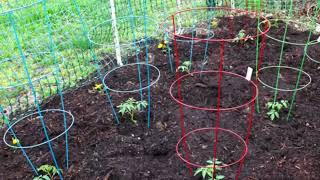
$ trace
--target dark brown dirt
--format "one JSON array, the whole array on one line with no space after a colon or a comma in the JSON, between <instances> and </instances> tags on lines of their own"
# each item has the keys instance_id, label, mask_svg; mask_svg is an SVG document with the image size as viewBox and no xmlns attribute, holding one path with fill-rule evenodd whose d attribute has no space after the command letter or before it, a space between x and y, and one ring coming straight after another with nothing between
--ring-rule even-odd
<instances>
[{"instance_id":1,"label":"dark brown dirt","mask_svg":"<svg viewBox=\"0 0 320 180\"><path fill-rule=\"evenodd\" d=\"M170 71L168 56L156 48L157 44L153 43L150 48L151 53L155 58L152 63L161 70L161 77L158 83L151 88L152 101L151 128L147 129L146 112L138 113L138 125L133 125L130 121L120 118L121 124L116 126L111 109L106 100L105 95L97 92L91 92L95 82L75 90L66 92L64 96L66 110L71 111L75 117L75 123L69 132L70 160L70 170L65 169L63 174L66 179L143 180L163 180L202 179L198 177L189 177L187 166L176 156L175 147L181 135L179 107L169 96L169 87L175 79L175 73ZM320 125L319 116L320 90L319 65L305 59L304 70L312 76L312 84L305 89L298 92L292 115L289 122L285 121L287 111L281 112L281 119L274 123L267 118L265 104L275 95L272 90L261 85L259 87L259 100L261 113L254 113L252 130L249 140L249 151L243 167L240 179L284 179L293 180L309 179L316 180L320 178L320 151L318 147L320 143ZM214 107L216 103L216 90L217 78L211 74L200 77L196 76L186 78L182 84L182 93L184 101L194 105ZM248 41L243 45L236 43L224 43L224 70L237 73L244 76L248 66L255 67L255 41ZM180 63L190 58L190 47L194 48L192 53L193 66L192 70L199 71L205 61L204 70L217 70L220 58L220 43L209 44L208 56L204 56L206 44L199 42L195 44L180 42L178 44ZM32 173L20 151L15 151L5 146L1 141L0 148L0 179L31 179ZM250 99L252 90L248 85L247 81L229 78L224 75L222 87L222 105L226 107L233 106ZM195 163L205 164L206 160L213 157L213 133L200 132L187 138L187 142L190 149L190 160ZM218 158L225 163L231 163L239 158L244 149L240 141L227 133L219 132ZM235 131L244 138L247 132L249 115L247 107L231 112L221 112L220 127ZM183 108L186 132L199 128L215 126L217 113ZM14 130L18 133L22 143L27 144L42 141L44 137L40 130L40 122L25 121ZM280 52L281 44L267 38L262 66L277 65ZM303 47L285 45L283 64L299 68L303 53ZM120 71L116 78L108 83L114 87L127 88L137 84L137 80L130 77L137 77L137 70L130 71ZM37 166L44 164L52 164L47 146L26 151ZM47 125L50 136L57 135L63 128L60 115L50 114ZM130 97L140 98L139 93L111 93L115 107ZM63 137L53 142L53 147L60 163L64 163L65 148L63 144ZM296 78L288 72L283 74L279 86L290 88ZM226 179L234 179L238 165L223 169L220 174L226 175ZM55 97L45 105L42 109L59 108L60 104L59 97ZM307 32L298 32L291 29L288 37L304 38ZM292 93L283 92L278 94L278 99L284 99L291 100ZM275 75L271 74L263 77L267 82L271 82ZM271 29L270 35L277 35L284 32ZM311 55L315 56L316 51L311 51ZM179 149L183 155L183 149L179 145ZM143 91L144 97L148 91Z\"/></svg>"}]
</instances>

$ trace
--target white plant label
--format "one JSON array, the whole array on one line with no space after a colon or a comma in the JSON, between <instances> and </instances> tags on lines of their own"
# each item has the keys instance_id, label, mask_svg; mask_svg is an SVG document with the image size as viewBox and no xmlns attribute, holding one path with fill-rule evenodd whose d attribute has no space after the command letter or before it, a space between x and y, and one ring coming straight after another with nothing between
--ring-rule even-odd
<instances>
[{"instance_id":1,"label":"white plant label","mask_svg":"<svg viewBox=\"0 0 320 180\"><path fill-rule=\"evenodd\" d=\"M317 40L317 42L320 42L320 35Z\"/></svg>"},{"instance_id":2,"label":"white plant label","mask_svg":"<svg viewBox=\"0 0 320 180\"><path fill-rule=\"evenodd\" d=\"M251 67L248 67L246 76L246 80L250 81L252 76L253 70Z\"/></svg>"}]
</instances>

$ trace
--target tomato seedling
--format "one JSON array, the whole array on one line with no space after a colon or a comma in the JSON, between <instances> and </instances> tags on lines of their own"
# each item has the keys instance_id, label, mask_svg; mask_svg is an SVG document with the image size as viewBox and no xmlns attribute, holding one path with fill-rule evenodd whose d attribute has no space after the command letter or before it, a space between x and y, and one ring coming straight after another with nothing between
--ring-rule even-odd
<instances>
[{"instance_id":1,"label":"tomato seedling","mask_svg":"<svg viewBox=\"0 0 320 180\"><path fill-rule=\"evenodd\" d=\"M126 115L126 114L130 116L130 120L135 124L137 124L137 121L134 116L144 108L146 108L148 105L149 104L145 101L138 101L133 98L129 98L128 100L122 103L118 106L117 107L119 108L119 112L122 116Z\"/></svg>"},{"instance_id":2,"label":"tomato seedling","mask_svg":"<svg viewBox=\"0 0 320 180\"><path fill-rule=\"evenodd\" d=\"M177 71L183 72L190 73L191 67L191 61L184 61L182 65L180 65L177 69Z\"/></svg>"},{"instance_id":3,"label":"tomato seedling","mask_svg":"<svg viewBox=\"0 0 320 180\"><path fill-rule=\"evenodd\" d=\"M272 121L276 119L279 119L280 117L280 112L283 111L284 108L287 109L289 104L287 100L282 100L279 102L270 102L266 103L266 108L267 106L268 110L267 114Z\"/></svg>"},{"instance_id":4,"label":"tomato seedling","mask_svg":"<svg viewBox=\"0 0 320 180\"><path fill-rule=\"evenodd\" d=\"M42 165L37 169L41 174L41 175L34 177L33 180L53 180L55 175L58 174L58 171L61 173L62 171L60 168L59 170L54 166L50 165L45 164L47 165Z\"/></svg>"},{"instance_id":5,"label":"tomato seedling","mask_svg":"<svg viewBox=\"0 0 320 180\"><path fill-rule=\"evenodd\" d=\"M212 159L214 160L208 160L207 162L207 166L205 167L199 168L195 171L194 176L198 176L196 175L201 174L203 180L207 179L208 180L221 180L225 178L225 176L224 175L220 175L217 173L223 169L219 167L214 167L214 165L217 166L224 164L220 161L216 159Z\"/></svg>"}]
</instances>

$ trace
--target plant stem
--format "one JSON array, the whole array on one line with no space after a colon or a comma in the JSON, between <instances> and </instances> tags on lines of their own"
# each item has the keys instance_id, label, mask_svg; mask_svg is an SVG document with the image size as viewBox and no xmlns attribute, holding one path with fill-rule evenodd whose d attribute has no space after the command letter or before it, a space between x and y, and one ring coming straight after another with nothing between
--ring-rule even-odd
<instances>
[{"instance_id":1,"label":"plant stem","mask_svg":"<svg viewBox=\"0 0 320 180\"><path fill-rule=\"evenodd\" d=\"M134 119L134 112L133 112L129 114L131 115L131 120L135 125L136 123L136 121Z\"/></svg>"}]
</instances>

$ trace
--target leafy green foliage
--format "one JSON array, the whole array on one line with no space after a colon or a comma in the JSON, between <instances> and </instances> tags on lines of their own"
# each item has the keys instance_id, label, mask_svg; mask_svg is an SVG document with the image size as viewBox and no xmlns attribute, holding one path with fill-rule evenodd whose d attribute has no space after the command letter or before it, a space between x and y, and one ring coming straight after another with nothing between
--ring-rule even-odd
<instances>
[{"instance_id":1,"label":"leafy green foliage","mask_svg":"<svg viewBox=\"0 0 320 180\"><path fill-rule=\"evenodd\" d=\"M19 139L15 138L12 138L12 144L15 145L21 144L20 143Z\"/></svg>"},{"instance_id":2,"label":"leafy green foliage","mask_svg":"<svg viewBox=\"0 0 320 180\"><path fill-rule=\"evenodd\" d=\"M205 180L207 178L208 178L207 180L220 180L225 178L225 176L223 175L219 175L218 172L222 170L219 166L223 164L222 162L216 159L215 158L213 162L213 160L208 160L207 163L209 165L205 166L207 167L199 168L195 171L194 176L198 176L196 175L201 174L203 180ZM213 169L214 165L216 165L215 170L214 167Z\"/></svg>"},{"instance_id":3,"label":"leafy green foliage","mask_svg":"<svg viewBox=\"0 0 320 180\"><path fill-rule=\"evenodd\" d=\"M184 61L182 65L180 65L177 69L177 71L190 73L191 67L191 61Z\"/></svg>"},{"instance_id":4,"label":"leafy green foliage","mask_svg":"<svg viewBox=\"0 0 320 180\"><path fill-rule=\"evenodd\" d=\"M237 37L240 39L247 37L246 36L245 30L241 29L238 34Z\"/></svg>"},{"instance_id":5,"label":"leafy green foliage","mask_svg":"<svg viewBox=\"0 0 320 180\"><path fill-rule=\"evenodd\" d=\"M104 87L103 89L103 84L95 84L94 89L94 90L100 92L98 93L103 93Z\"/></svg>"},{"instance_id":6,"label":"leafy green foliage","mask_svg":"<svg viewBox=\"0 0 320 180\"><path fill-rule=\"evenodd\" d=\"M219 24L219 20L217 18L213 18L212 22L211 20L211 25L212 29L216 29L217 28Z\"/></svg>"},{"instance_id":7,"label":"leafy green foliage","mask_svg":"<svg viewBox=\"0 0 320 180\"><path fill-rule=\"evenodd\" d=\"M138 122L134 119L135 114L148 106L148 103L145 101L138 101L133 98L129 98L128 100L122 103L118 106L117 106L119 109L119 113L123 116L127 114L130 116L130 120L135 124Z\"/></svg>"},{"instance_id":8,"label":"leafy green foliage","mask_svg":"<svg viewBox=\"0 0 320 180\"><path fill-rule=\"evenodd\" d=\"M267 114L272 121L276 119L279 119L280 117L280 113L283 109L283 108L287 109L289 104L287 100L282 100L279 102L268 102L266 105L266 106L268 109L268 110Z\"/></svg>"},{"instance_id":9,"label":"leafy green foliage","mask_svg":"<svg viewBox=\"0 0 320 180\"><path fill-rule=\"evenodd\" d=\"M47 175L40 175L38 176L33 178L33 180L51 180L51 178Z\"/></svg>"},{"instance_id":10,"label":"leafy green foliage","mask_svg":"<svg viewBox=\"0 0 320 180\"><path fill-rule=\"evenodd\" d=\"M157 47L162 53L166 53L170 51L171 49L168 41L167 40L161 40ZM165 37L163 38L165 39Z\"/></svg>"},{"instance_id":11,"label":"leafy green foliage","mask_svg":"<svg viewBox=\"0 0 320 180\"><path fill-rule=\"evenodd\" d=\"M249 35L246 34L245 30L241 29L237 35L233 40L233 42L236 42L242 44L242 45L250 39L251 40L253 40L253 38Z\"/></svg>"},{"instance_id":12,"label":"leafy green foliage","mask_svg":"<svg viewBox=\"0 0 320 180\"><path fill-rule=\"evenodd\" d=\"M168 42L164 40L161 40L157 47L158 49L165 50L167 48L167 44Z\"/></svg>"},{"instance_id":13,"label":"leafy green foliage","mask_svg":"<svg viewBox=\"0 0 320 180\"><path fill-rule=\"evenodd\" d=\"M45 164L47 165L41 165L37 170L42 174L38 176L33 178L33 180L49 180L53 179L56 174L58 174L58 171L61 172L63 171L59 169L59 171L55 166L49 165Z\"/></svg>"}]
</instances>

